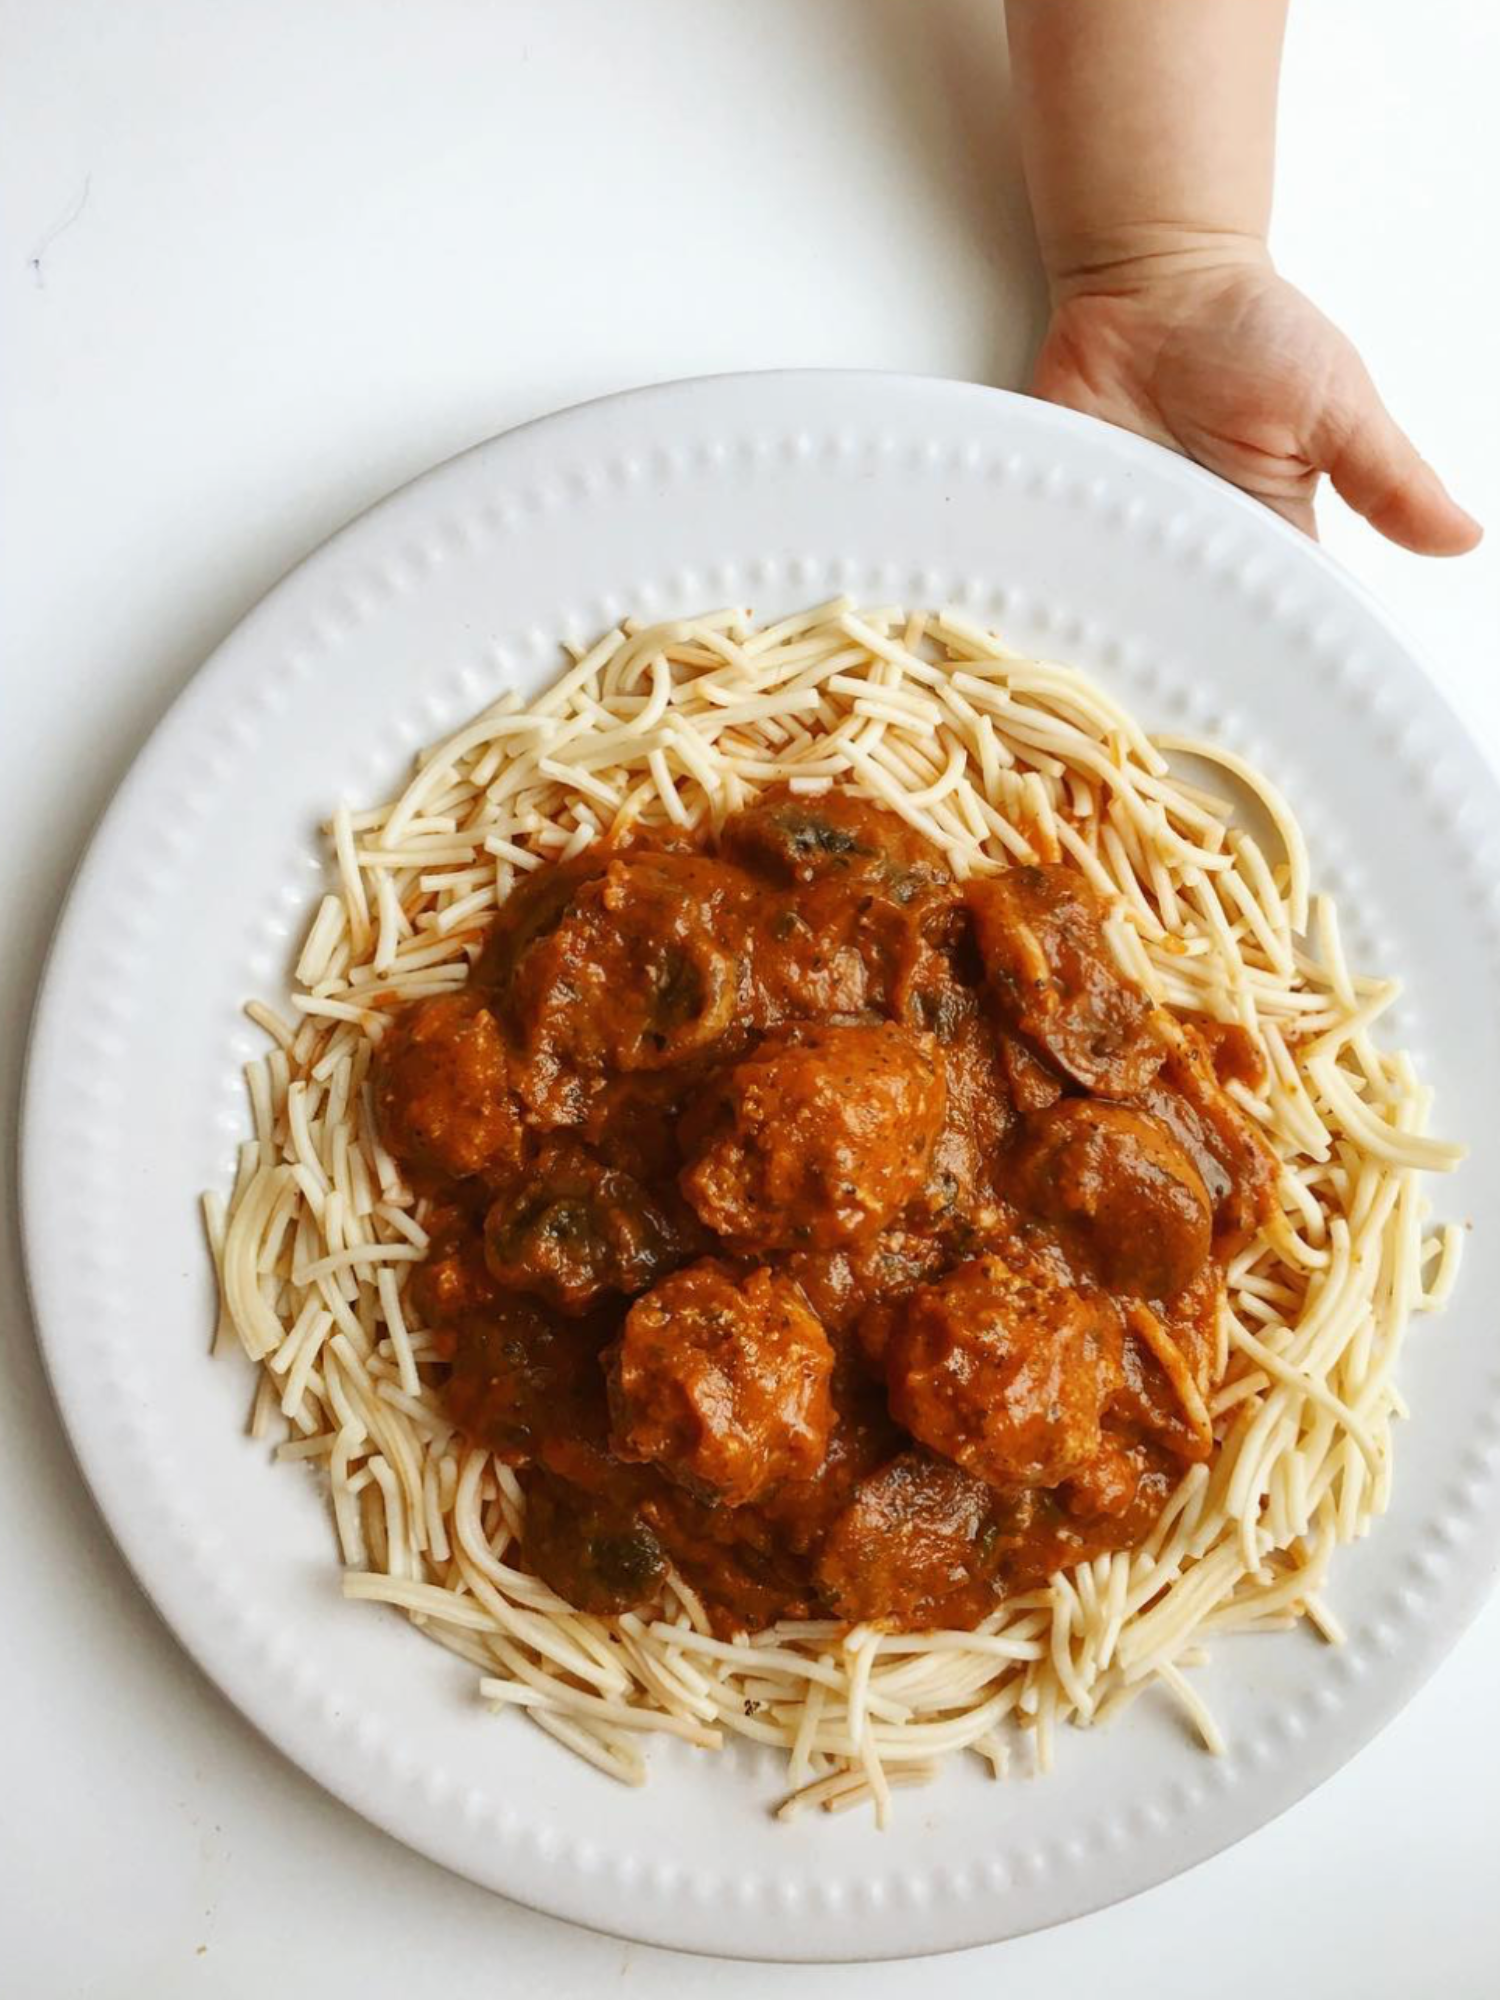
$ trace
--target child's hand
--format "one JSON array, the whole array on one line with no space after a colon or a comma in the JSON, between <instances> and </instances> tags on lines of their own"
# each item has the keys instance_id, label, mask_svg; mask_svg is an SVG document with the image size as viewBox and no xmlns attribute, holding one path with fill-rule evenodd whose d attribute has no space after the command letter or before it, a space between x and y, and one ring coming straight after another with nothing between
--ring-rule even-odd
<instances>
[{"instance_id":1,"label":"child's hand","mask_svg":"<svg viewBox=\"0 0 1500 2000\"><path fill-rule=\"evenodd\" d=\"M1308 299L1277 275L1262 251L1247 245L1243 253L1195 266L1124 271L1059 285L1057 305L1032 378L1034 393L1172 446L1262 500L1310 534L1316 533L1312 503L1320 474L1326 471L1340 495L1387 537L1422 554L1451 555L1473 548L1483 530L1454 500L1385 409L1354 346Z\"/></svg>"},{"instance_id":2,"label":"child's hand","mask_svg":"<svg viewBox=\"0 0 1500 2000\"><path fill-rule=\"evenodd\" d=\"M1037 233L1055 310L1033 377L1034 392L1177 448L1266 502L1308 533L1314 533L1313 500L1320 473L1382 533L1421 553L1458 554L1474 546L1482 530L1454 501L1387 414L1353 346L1303 296L1276 275L1265 246L1270 216L1277 86L1285 0L1006 0L1016 114Z\"/></svg>"}]
</instances>

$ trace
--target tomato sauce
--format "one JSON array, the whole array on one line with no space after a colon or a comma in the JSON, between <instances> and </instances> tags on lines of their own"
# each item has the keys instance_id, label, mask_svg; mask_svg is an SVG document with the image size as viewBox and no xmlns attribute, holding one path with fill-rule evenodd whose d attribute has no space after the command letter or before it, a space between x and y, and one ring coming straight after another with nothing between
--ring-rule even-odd
<instances>
[{"instance_id":1,"label":"tomato sauce","mask_svg":"<svg viewBox=\"0 0 1500 2000\"><path fill-rule=\"evenodd\" d=\"M926 841L896 816L847 793L771 796L729 819L714 838L607 845L527 875L497 915L467 987L399 1008L379 1053L375 1089L384 1139L427 1202L433 1247L413 1278L413 1308L447 1337L449 1413L464 1431L518 1468L528 1499L523 1558L580 1609L608 1613L651 1604L673 1564L726 1633L793 1616L966 1626L1059 1567L1142 1538L1185 1464L1205 1455L1224 1264L1265 1216L1274 1162L1224 1083L1254 1078L1253 1050L1234 1030L1167 1019L1113 961L1095 894L1071 866L1020 867L961 886Z\"/></svg>"}]
</instances>

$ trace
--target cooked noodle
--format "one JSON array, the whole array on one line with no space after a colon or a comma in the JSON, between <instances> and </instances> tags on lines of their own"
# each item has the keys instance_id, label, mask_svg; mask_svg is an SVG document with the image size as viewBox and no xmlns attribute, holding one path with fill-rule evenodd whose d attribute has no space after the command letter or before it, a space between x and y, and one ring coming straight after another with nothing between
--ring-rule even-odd
<instances>
[{"instance_id":1,"label":"cooked noodle","mask_svg":"<svg viewBox=\"0 0 1500 2000\"><path fill-rule=\"evenodd\" d=\"M1221 747L1148 736L1105 691L1071 668L1026 659L956 613L859 612L841 599L758 630L741 610L609 632L529 706L512 692L420 760L403 794L382 809L332 816L338 889L320 901L298 962L294 1025L257 1003L248 1010L276 1046L247 1070L256 1136L243 1144L230 1200L204 1199L222 1303L216 1347L230 1326L261 1371L251 1426L258 1437L281 1423L280 1456L326 1467L347 1596L390 1604L479 1669L478 1695L495 1709L514 1708L602 1770L631 1784L644 1780L641 1737L659 1731L711 1748L731 1732L786 1752L792 1790L781 1811L871 1803L884 1824L892 1786L924 1782L952 1752L971 1748L1000 1776L1010 1728L1029 1732L1045 1769L1059 1723L1097 1724L1153 1684L1174 1698L1210 1752L1223 1748L1215 1722L1184 1674L1218 1633L1281 1630L1303 1617L1333 1643L1342 1635L1322 1596L1335 1547L1365 1533L1390 1499L1395 1368L1408 1315L1445 1301L1457 1273L1461 1233L1427 1226L1418 1173L1453 1166L1459 1151L1425 1135L1429 1097L1404 1054L1380 1050L1369 1031L1398 988L1348 971L1331 902L1311 892L1306 848L1286 802L1264 778ZM902 1633L793 1620L735 1643L716 1639L691 1588L674 1576L655 1615L583 1616L518 1566L523 1495L513 1472L457 1433L444 1413L433 1338L405 1304L404 1281L426 1245L420 1210L375 1129L368 1064L392 1005L463 984L489 919L520 873L629 825L716 823L774 783L808 793L843 784L891 808L939 847L960 880L1028 860L1073 862L1114 904L1108 932L1123 968L1163 1004L1241 1024L1265 1054L1265 1088L1232 1087L1282 1162L1274 1217L1228 1269L1219 1383L1205 1398L1159 1322L1142 1327L1195 1424L1214 1426L1214 1457L1186 1471L1143 1545L1093 1559L1002 1605L974 1631ZM1266 854L1225 800L1172 773L1165 751L1203 758L1254 799L1275 843Z\"/></svg>"}]
</instances>

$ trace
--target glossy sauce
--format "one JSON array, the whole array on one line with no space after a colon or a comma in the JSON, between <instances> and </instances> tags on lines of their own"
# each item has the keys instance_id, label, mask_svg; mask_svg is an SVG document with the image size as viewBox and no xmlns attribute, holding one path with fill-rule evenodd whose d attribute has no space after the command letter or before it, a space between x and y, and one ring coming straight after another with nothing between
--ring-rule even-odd
<instances>
[{"instance_id":1,"label":"glossy sauce","mask_svg":"<svg viewBox=\"0 0 1500 2000\"><path fill-rule=\"evenodd\" d=\"M841 792L819 798L771 797L729 820L712 844L634 843L535 870L507 900L466 989L403 1007L381 1047L375 1086L385 1140L428 1202L434 1247L413 1278L413 1305L452 1353L446 1401L460 1428L519 1468L528 1496L525 1561L579 1608L606 1613L649 1604L674 1563L726 1633L790 1615L964 1626L1065 1563L1142 1538L1185 1463L1205 1456L1223 1264L1265 1215L1273 1161L1220 1079L1254 1077L1255 1052L1237 1030L1168 1021L1113 964L1094 893L1071 867L1022 868L960 887L925 841L895 816Z\"/></svg>"}]
</instances>

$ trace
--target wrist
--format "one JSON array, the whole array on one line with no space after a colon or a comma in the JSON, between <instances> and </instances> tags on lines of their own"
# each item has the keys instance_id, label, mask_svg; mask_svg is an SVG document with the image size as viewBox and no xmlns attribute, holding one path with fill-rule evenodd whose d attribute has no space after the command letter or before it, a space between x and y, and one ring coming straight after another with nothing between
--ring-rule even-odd
<instances>
[{"instance_id":1,"label":"wrist","mask_svg":"<svg viewBox=\"0 0 1500 2000\"><path fill-rule=\"evenodd\" d=\"M1147 222L1070 232L1042 242L1042 254L1054 307L1082 294L1128 296L1163 284L1211 279L1247 270L1269 271L1272 263L1263 233L1226 227Z\"/></svg>"}]
</instances>

